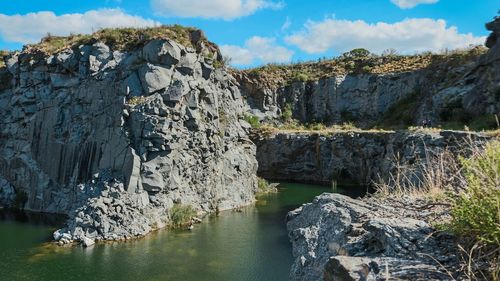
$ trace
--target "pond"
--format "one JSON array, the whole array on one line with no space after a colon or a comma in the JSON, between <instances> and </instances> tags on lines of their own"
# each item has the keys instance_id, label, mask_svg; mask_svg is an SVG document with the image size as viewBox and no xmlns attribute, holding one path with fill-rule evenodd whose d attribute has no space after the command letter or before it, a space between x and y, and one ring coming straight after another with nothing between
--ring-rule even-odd
<instances>
[{"instance_id":1,"label":"pond","mask_svg":"<svg viewBox=\"0 0 500 281\"><path fill-rule=\"evenodd\" d=\"M49 243L52 234L62 223L60 217L9 213L5 211L0 211L0 280L127 280L191 280L195 281L210 280L260 280L288 280L288 272L292 263L291 245L288 240L285 224L286 213L305 203L309 202L316 196L324 192L339 192L354 196L360 195L360 188L351 187L343 189L301 184L281 183L278 193L261 196L255 205L236 211L228 211L208 217L191 231L172 231L160 230L142 239L123 243L98 244L90 248L74 247L68 248L55 246Z\"/></svg>"}]
</instances>

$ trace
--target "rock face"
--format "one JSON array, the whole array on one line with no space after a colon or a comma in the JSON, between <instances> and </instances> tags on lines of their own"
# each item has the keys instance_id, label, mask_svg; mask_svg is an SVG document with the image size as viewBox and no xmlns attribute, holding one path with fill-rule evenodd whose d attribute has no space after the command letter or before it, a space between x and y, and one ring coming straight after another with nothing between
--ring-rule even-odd
<instances>
[{"instance_id":1,"label":"rock face","mask_svg":"<svg viewBox=\"0 0 500 281\"><path fill-rule=\"evenodd\" d=\"M418 211L407 207L416 207L414 202L402 207L395 207L387 202L382 203L375 200L355 200L342 195L326 193L315 198L313 202L289 213L287 217L287 226L295 260L290 273L290 280L346 280L456 280L457 276L450 276L443 267L450 269L457 265L457 253L453 250L454 242L452 237L442 234L433 234L433 230L427 223L417 216Z\"/></svg>"},{"instance_id":2,"label":"rock face","mask_svg":"<svg viewBox=\"0 0 500 281\"><path fill-rule=\"evenodd\" d=\"M232 208L253 203L256 186L256 174L255 146L248 140L244 121L239 120L245 107L234 79L222 69L215 69L206 55L214 50L201 47L196 50L167 39L157 39L129 51L116 50L101 42L73 47L50 56L41 53L25 51L13 54L6 60L7 68L0 70L0 95L0 205L10 204L15 196L25 200L21 206L28 210L69 214L71 219L67 230L71 239L78 239L86 235L93 239L125 238L141 235L168 222L168 211L174 204L191 205L198 211L203 213ZM106 224L111 219L116 225Z\"/></svg>"},{"instance_id":3,"label":"rock face","mask_svg":"<svg viewBox=\"0 0 500 281\"><path fill-rule=\"evenodd\" d=\"M295 133L280 132L261 136L254 140L257 145L257 157L259 164L258 174L262 177L273 180L288 180L324 184L331 184L332 180L336 180L364 185L368 185L374 181L385 178L399 165L408 165L418 162L424 162L430 151L438 152L445 148L457 151L464 142L473 141L481 142L489 138L478 134L452 131L430 132L421 131L411 132L357 132L353 131L327 134Z\"/></svg>"},{"instance_id":4,"label":"rock face","mask_svg":"<svg viewBox=\"0 0 500 281\"><path fill-rule=\"evenodd\" d=\"M418 71L414 73L405 73L381 75L364 74L360 75L346 75L335 77L324 78L317 81L307 82L294 82L285 87L280 87L276 89L262 88L259 83L246 77L241 80L242 90L245 95L254 114L272 119L280 116L286 106L290 104L293 109L293 118L303 122L343 123L353 120L365 120L368 125L381 118L391 105L402 99L410 97L420 91L426 75Z\"/></svg>"},{"instance_id":5,"label":"rock face","mask_svg":"<svg viewBox=\"0 0 500 281\"><path fill-rule=\"evenodd\" d=\"M495 43L500 30L498 19L486 26L493 32L488 41L489 51L475 60L467 61L445 62L438 64L431 64L426 68L406 72L379 74L350 74L338 75L305 82L292 82L285 86L271 85L247 73L237 76L244 96L247 100L252 114L269 122L280 122L279 118L287 107L292 109L293 118L303 123L320 122L330 124L340 124L353 121L359 127L371 127L382 123L392 111L400 111L407 110L403 120L391 120L406 125L420 125L422 120L431 120L433 125L448 121L462 122L479 116L498 114L500 110L500 78L497 74L500 67L500 44Z\"/></svg>"}]
</instances>

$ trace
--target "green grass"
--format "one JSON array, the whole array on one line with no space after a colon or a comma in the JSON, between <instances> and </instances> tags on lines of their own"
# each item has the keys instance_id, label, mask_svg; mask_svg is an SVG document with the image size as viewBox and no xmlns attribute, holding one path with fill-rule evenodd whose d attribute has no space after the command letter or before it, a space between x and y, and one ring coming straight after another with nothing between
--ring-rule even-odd
<instances>
[{"instance_id":1,"label":"green grass","mask_svg":"<svg viewBox=\"0 0 500 281\"><path fill-rule=\"evenodd\" d=\"M170 225L175 228L178 228L183 226L189 223L191 220L196 214L196 212L191 205L187 205L175 204L170 210L170 215L171 223Z\"/></svg>"},{"instance_id":2,"label":"green grass","mask_svg":"<svg viewBox=\"0 0 500 281\"><path fill-rule=\"evenodd\" d=\"M281 118L283 122L289 122L292 120L293 114L293 104L291 103L287 103L285 106L281 115Z\"/></svg>"},{"instance_id":3,"label":"green grass","mask_svg":"<svg viewBox=\"0 0 500 281\"><path fill-rule=\"evenodd\" d=\"M260 121L258 117L253 115L244 115L244 120L251 125L252 128L259 128L261 126Z\"/></svg>"}]
</instances>

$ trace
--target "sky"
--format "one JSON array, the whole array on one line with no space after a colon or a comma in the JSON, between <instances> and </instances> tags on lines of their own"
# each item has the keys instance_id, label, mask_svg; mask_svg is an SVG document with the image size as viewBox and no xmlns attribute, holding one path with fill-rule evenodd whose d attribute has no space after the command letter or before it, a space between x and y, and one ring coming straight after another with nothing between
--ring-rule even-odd
<instances>
[{"instance_id":1,"label":"sky","mask_svg":"<svg viewBox=\"0 0 500 281\"><path fill-rule=\"evenodd\" d=\"M378 55L388 49L395 49L398 53L407 54L428 51L438 52L447 49L465 48L474 45L483 44L488 33L483 25L494 18L500 8L499 0L300 0L90 0L0 0L0 49L14 50L21 49L24 44L37 43L45 34L66 35L73 33L90 33L104 27L145 27L166 24L178 24L201 28L208 38L219 45L224 55L231 58L230 63L235 67L246 68L271 63L288 63L334 57L355 48L365 48Z\"/></svg>"}]
</instances>

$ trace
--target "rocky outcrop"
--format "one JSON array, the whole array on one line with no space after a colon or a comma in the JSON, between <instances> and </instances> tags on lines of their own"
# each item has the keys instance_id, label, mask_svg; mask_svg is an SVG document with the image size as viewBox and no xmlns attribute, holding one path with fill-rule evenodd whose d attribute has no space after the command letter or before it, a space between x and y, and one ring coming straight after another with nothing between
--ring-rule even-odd
<instances>
[{"instance_id":1,"label":"rocky outcrop","mask_svg":"<svg viewBox=\"0 0 500 281\"><path fill-rule=\"evenodd\" d=\"M365 74L355 75L346 75L324 78L317 81L305 82L294 82L287 86L274 89L268 88L262 88L261 84L244 75L241 81L242 89L254 114L262 118L273 120L279 117L288 105L292 108L293 118L304 123L312 122L335 123L349 122L355 120L360 120L362 125L374 124L376 120L380 120L389 107L398 101L419 93L426 78L424 73L417 71L413 73L403 73L380 75Z\"/></svg>"},{"instance_id":2,"label":"rocky outcrop","mask_svg":"<svg viewBox=\"0 0 500 281\"><path fill-rule=\"evenodd\" d=\"M409 201L396 204L390 201L382 202L372 198L361 200L355 200L342 195L326 193L315 198L313 202L289 213L287 217L287 226L295 260L290 273L290 280L353 280L456 280L462 278L457 270L457 250L452 236L436 232L423 218L431 214L444 217L447 213L440 210L425 210L419 208L422 202Z\"/></svg>"},{"instance_id":3,"label":"rocky outcrop","mask_svg":"<svg viewBox=\"0 0 500 281\"><path fill-rule=\"evenodd\" d=\"M71 239L81 239L85 236L94 239L127 238L145 234L168 223L169 210L174 204L191 205L199 212L204 213L233 208L253 203L256 186L256 174L255 146L248 138L245 129L247 124L238 118L243 114L244 106L235 80L222 69L214 69L213 62L219 54L211 54L213 50L194 43L197 49L183 46L170 39L156 39L130 50L116 49L98 41L69 48L49 56L29 49L10 55L6 61L7 68L0 69L1 86L0 91L0 205L12 201L12 192L26 195L23 207L27 210L69 214L70 220L66 230ZM193 36L192 40L201 40L199 36Z\"/></svg>"},{"instance_id":4,"label":"rocky outcrop","mask_svg":"<svg viewBox=\"0 0 500 281\"><path fill-rule=\"evenodd\" d=\"M458 152L465 142L481 142L489 138L480 134L454 131L446 131L434 132L425 130L412 132L358 132L354 131L333 133L289 132L280 131L265 135L261 135L254 140L257 145L257 157L259 164L258 174L262 177L273 180L287 180L323 184L331 184L333 180L364 185L368 185L381 179L385 180L397 166L411 165L415 163L424 163L431 152L437 153L446 149Z\"/></svg>"},{"instance_id":5,"label":"rocky outcrop","mask_svg":"<svg viewBox=\"0 0 500 281\"><path fill-rule=\"evenodd\" d=\"M276 85L251 72L244 72L237 76L242 92L248 103L252 114L269 123L281 123L280 116L288 110L292 110L293 118L303 123L319 122L329 124L339 124L352 122L359 127L368 128L375 126L420 125L422 120L431 120L433 125L451 121L466 123L477 118L488 116L493 120L492 116L500 111L500 78L496 74L500 65L500 44L495 44L498 31L498 19L487 26L493 31L487 44L491 49L484 55L476 55L469 59L466 54L458 55L452 59L433 62L422 68L403 72L328 74L322 78L309 81L291 81Z\"/></svg>"}]
</instances>

